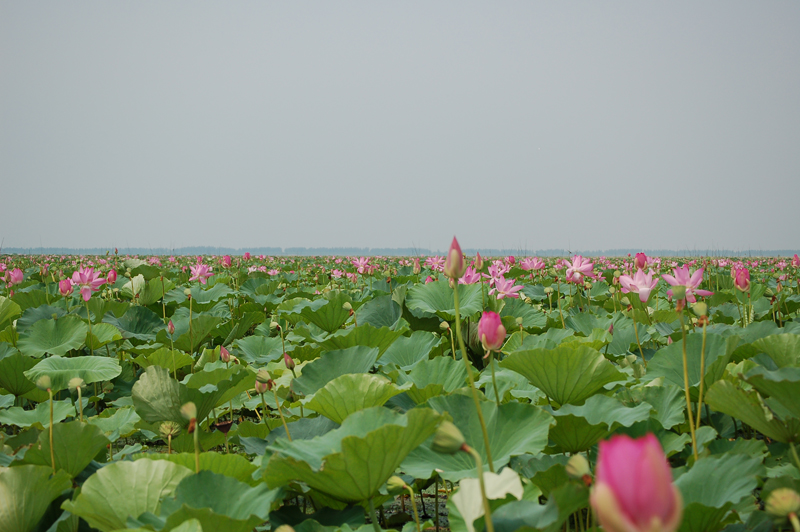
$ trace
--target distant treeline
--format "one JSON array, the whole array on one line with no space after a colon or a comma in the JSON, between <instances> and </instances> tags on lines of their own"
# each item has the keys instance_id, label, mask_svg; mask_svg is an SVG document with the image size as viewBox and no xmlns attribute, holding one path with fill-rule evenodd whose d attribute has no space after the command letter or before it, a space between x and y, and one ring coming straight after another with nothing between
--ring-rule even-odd
<instances>
[{"instance_id":1,"label":"distant treeline","mask_svg":"<svg viewBox=\"0 0 800 532\"><path fill-rule=\"evenodd\" d=\"M434 250L423 248L384 248L350 247L324 248L292 247L287 248L273 247L234 248L203 246L204 247L158 248L117 248L120 255L241 255L247 252L254 256L262 255L275 256L422 256L444 255L446 250ZM651 256L710 257L727 257L792 256L800 250L750 250L702 249L644 249L575 250L557 249L529 250L521 248L509 249L474 248L462 250L468 255L474 255L479 252L484 256L538 256L542 257L567 256L578 254L586 256L624 256L642 251ZM114 248L41 248L3 248L0 253L4 254L89 255L105 255L114 253Z\"/></svg>"}]
</instances>

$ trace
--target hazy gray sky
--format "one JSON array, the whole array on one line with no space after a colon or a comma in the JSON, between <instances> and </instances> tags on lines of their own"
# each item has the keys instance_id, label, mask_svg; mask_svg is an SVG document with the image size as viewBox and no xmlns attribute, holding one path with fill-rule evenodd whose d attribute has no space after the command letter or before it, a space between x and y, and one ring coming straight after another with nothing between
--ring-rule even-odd
<instances>
[{"instance_id":1,"label":"hazy gray sky","mask_svg":"<svg viewBox=\"0 0 800 532\"><path fill-rule=\"evenodd\" d=\"M33 2L0 0L0 236L8 247L354 246L446 248L455 233L464 247L605 249L624 248L800 249L800 1L583 2L539 1L309 2L148 2Z\"/></svg>"}]
</instances>

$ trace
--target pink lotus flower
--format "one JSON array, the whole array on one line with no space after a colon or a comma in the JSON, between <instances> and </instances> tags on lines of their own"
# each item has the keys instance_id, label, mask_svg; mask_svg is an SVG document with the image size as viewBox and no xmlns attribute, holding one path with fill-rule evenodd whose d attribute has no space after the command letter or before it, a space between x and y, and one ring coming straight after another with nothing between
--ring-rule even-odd
<instances>
[{"instance_id":1,"label":"pink lotus flower","mask_svg":"<svg viewBox=\"0 0 800 532\"><path fill-rule=\"evenodd\" d=\"M706 296L713 295L713 292L696 288L701 284L703 277L703 268L700 268L690 275L688 265L684 264L682 267L673 269L674 275L664 274L661 276L666 282L672 286L684 286L686 289L685 299L691 303L695 303L696 299L695 295ZM668 296L672 298L672 290L667 291Z\"/></svg>"},{"instance_id":2,"label":"pink lotus flower","mask_svg":"<svg viewBox=\"0 0 800 532\"><path fill-rule=\"evenodd\" d=\"M750 286L750 274L749 269L743 267L735 269L734 276L734 285L739 291L745 292L749 290Z\"/></svg>"},{"instance_id":3,"label":"pink lotus flower","mask_svg":"<svg viewBox=\"0 0 800 532\"><path fill-rule=\"evenodd\" d=\"M190 267L192 275L188 281L193 281L197 280L204 285L207 283L207 279L213 275L214 275L211 271L211 267L205 264L199 264Z\"/></svg>"},{"instance_id":4,"label":"pink lotus flower","mask_svg":"<svg viewBox=\"0 0 800 532\"><path fill-rule=\"evenodd\" d=\"M251 254L249 252L245 252L243 256L243 259L246 260L246 261L251 259Z\"/></svg>"},{"instance_id":5,"label":"pink lotus flower","mask_svg":"<svg viewBox=\"0 0 800 532\"><path fill-rule=\"evenodd\" d=\"M645 274L642 269L638 269L633 278L627 275L621 275L618 280L622 286L622 293L628 293L633 292L639 294L639 298L642 303L646 303L652 290L657 285L659 278L653 279L653 271Z\"/></svg>"},{"instance_id":6,"label":"pink lotus flower","mask_svg":"<svg viewBox=\"0 0 800 532\"><path fill-rule=\"evenodd\" d=\"M73 287L72 283L70 279L66 278L67 279L62 279L59 283L59 293L64 297L65 297L73 293Z\"/></svg>"},{"instance_id":7,"label":"pink lotus flower","mask_svg":"<svg viewBox=\"0 0 800 532\"><path fill-rule=\"evenodd\" d=\"M470 265L466 270L464 274L459 280L459 284L473 284L480 281L481 275L474 270Z\"/></svg>"},{"instance_id":8,"label":"pink lotus flower","mask_svg":"<svg viewBox=\"0 0 800 532\"><path fill-rule=\"evenodd\" d=\"M595 482L590 501L605 532L674 532L681 523L683 502L680 492L672 482L672 472L659 442L653 434L648 434L642 438L635 440L625 435L614 436L611 440L599 442Z\"/></svg>"},{"instance_id":9,"label":"pink lotus flower","mask_svg":"<svg viewBox=\"0 0 800 532\"><path fill-rule=\"evenodd\" d=\"M566 272L566 282L580 283L583 282L583 277L585 276L594 279L599 279L598 275L593 272L594 264L586 259L579 255L576 255L573 259L571 265L569 262Z\"/></svg>"},{"instance_id":10,"label":"pink lotus flower","mask_svg":"<svg viewBox=\"0 0 800 532\"><path fill-rule=\"evenodd\" d=\"M14 285L22 283L24 279L24 275L23 271L19 268L15 268L6 274L8 281L8 287L14 286Z\"/></svg>"},{"instance_id":11,"label":"pink lotus flower","mask_svg":"<svg viewBox=\"0 0 800 532\"><path fill-rule=\"evenodd\" d=\"M493 286L499 279L503 279L505 273L507 273L510 269L501 261L495 261L487 268L488 274L482 274L483 277L489 279L489 286Z\"/></svg>"},{"instance_id":12,"label":"pink lotus flower","mask_svg":"<svg viewBox=\"0 0 800 532\"><path fill-rule=\"evenodd\" d=\"M442 272L444 268L445 258L438 256L429 257L425 260L424 265L429 267L434 271Z\"/></svg>"},{"instance_id":13,"label":"pink lotus flower","mask_svg":"<svg viewBox=\"0 0 800 532\"><path fill-rule=\"evenodd\" d=\"M172 335L175 333L175 328L174 324L172 320L171 319L168 323L167 329L169 334Z\"/></svg>"},{"instance_id":14,"label":"pink lotus flower","mask_svg":"<svg viewBox=\"0 0 800 532\"><path fill-rule=\"evenodd\" d=\"M519 298L518 292L524 287L521 285L514 285L514 279L507 279L501 277L495 281L495 287L489 291L489 295L496 294L498 300L506 297L515 298Z\"/></svg>"},{"instance_id":15,"label":"pink lotus flower","mask_svg":"<svg viewBox=\"0 0 800 532\"><path fill-rule=\"evenodd\" d=\"M792 259L792 266L795 267L800 267L800 256L797 255L799 254L794 254L794 255Z\"/></svg>"},{"instance_id":16,"label":"pink lotus flower","mask_svg":"<svg viewBox=\"0 0 800 532\"><path fill-rule=\"evenodd\" d=\"M230 362L231 357L230 353L224 346L220 346L220 360L227 363Z\"/></svg>"},{"instance_id":17,"label":"pink lotus flower","mask_svg":"<svg viewBox=\"0 0 800 532\"><path fill-rule=\"evenodd\" d=\"M485 351L497 351L502 347L506 334L506 330L502 324L500 316L496 313L491 311L485 311L480 320L478 326L478 335Z\"/></svg>"},{"instance_id":18,"label":"pink lotus flower","mask_svg":"<svg viewBox=\"0 0 800 532\"><path fill-rule=\"evenodd\" d=\"M82 298L87 302L90 298L92 293L99 290L102 285L106 283L106 279L100 277L101 274L90 267L91 268L81 268L72 274L72 281L75 285L79 285Z\"/></svg>"},{"instance_id":19,"label":"pink lotus flower","mask_svg":"<svg viewBox=\"0 0 800 532\"><path fill-rule=\"evenodd\" d=\"M647 266L648 262L648 258L645 253L641 252L635 255L634 264L637 269L642 270Z\"/></svg>"},{"instance_id":20,"label":"pink lotus flower","mask_svg":"<svg viewBox=\"0 0 800 532\"><path fill-rule=\"evenodd\" d=\"M331 269L331 277L337 279L342 277L342 274L343 276L345 272L342 271L337 269L333 269L332 271Z\"/></svg>"},{"instance_id":21,"label":"pink lotus flower","mask_svg":"<svg viewBox=\"0 0 800 532\"><path fill-rule=\"evenodd\" d=\"M520 261L520 266L523 270L527 271L544 269L545 264L542 260L537 257L528 257Z\"/></svg>"},{"instance_id":22,"label":"pink lotus flower","mask_svg":"<svg viewBox=\"0 0 800 532\"><path fill-rule=\"evenodd\" d=\"M369 263L369 259L364 257L359 258L351 261L353 265L357 268L358 273L364 274L367 269Z\"/></svg>"},{"instance_id":23,"label":"pink lotus flower","mask_svg":"<svg viewBox=\"0 0 800 532\"><path fill-rule=\"evenodd\" d=\"M107 277L106 279L108 284L110 285L115 283L117 279L117 272L113 269L108 272Z\"/></svg>"},{"instance_id":24,"label":"pink lotus flower","mask_svg":"<svg viewBox=\"0 0 800 532\"><path fill-rule=\"evenodd\" d=\"M508 256L506 259L506 263L511 266L515 265L516 261L515 257L513 256Z\"/></svg>"},{"instance_id":25,"label":"pink lotus flower","mask_svg":"<svg viewBox=\"0 0 800 532\"><path fill-rule=\"evenodd\" d=\"M476 252L475 267L476 270L481 270L483 267L484 262L479 252Z\"/></svg>"},{"instance_id":26,"label":"pink lotus flower","mask_svg":"<svg viewBox=\"0 0 800 532\"><path fill-rule=\"evenodd\" d=\"M434 282L435 280L432 276L428 276L425 280L425 284L427 284L431 282Z\"/></svg>"},{"instance_id":27,"label":"pink lotus flower","mask_svg":"<svg viewBox=\"0 0 800 532\"><path fill-rule=\"evenodd\" d=\"M419 258L415 258L413 262L413 264L412 273L416 275L420 273L421 269L420 262Z\"/></svg>"},{"instance_id":28,"label":"pink lotus flower","mask_svg":"<svg viewBox=\"0 0 800 532\"><path fill-rule=\"evenodd\" d=\"M232 260L230 255L224 255L221 261L222 267L226 268L230 268L232 263Z\"/></svg>"},{"instance_id":29,"label":"pink lotus flower","mask_svg":"<svg viewBox=\"0 0 800 532\"><path fill-rule=\"evenodd\" d=\"M448 277L452 279L457 279L464 275L466 268L466 261L457 239L454 236L444 264L443 273Z\"/></svg>"}]
</instances>

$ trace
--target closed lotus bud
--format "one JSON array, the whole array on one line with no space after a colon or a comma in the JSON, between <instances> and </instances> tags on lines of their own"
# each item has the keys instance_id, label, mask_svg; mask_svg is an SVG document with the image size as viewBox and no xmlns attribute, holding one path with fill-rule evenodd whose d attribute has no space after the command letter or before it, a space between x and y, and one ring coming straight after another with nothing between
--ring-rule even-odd
<instances>
[{"instance_id":1,"label":"closed lotus bud","mask_svg":"<svg viewBox=\"0 0 800 532\"><path fill-rule=\"evenodd\" d=\"M73 288L71 280L68 278L59 281L59 293L64 297L65 297L73 293Z\"/></svg>"},{"instance_id":2,"label":"closed lotus bud","mask_svg":"<svg viewBox=\"0 0 800 532\"><path fill-rule=\"evenodd\" d=\"M181 413L183 417L189 420L196 419L197 417L197 409L195 403L191 402L186 402L181 408Z\"/></svg>"},{"instance_id":3,"label":"closed lotus bud","mask_svg":"<svg viewBox=\"0 0 800 532\"><path fill-rule=\"evenodd\" d=\"M296 367L296 364L292 357L287 353L284 353L283 357L286 368L291 371L292 370Z\"/></svg>"},{"instance_id":4,"label":"closed lotus bud","mask_svg":"<svg viewBox=\"0 0 800 532\"><path fill-rule=\"evenodd\" d=\"M502 323L500 316L496 313L491 311L485 311L480 320L478 326L478 335L485 351L498 351L502 346L505 340L506 330Z\"/></svg>"},{"instance_id":5,"label":"closed lotus bud","mask_svg":"<svg viewBox=\"0 0 800 532\"><path fill-rule=\"evenodd\" d=\"M174 324L172 320L171 319L168 323L167 329L169 334L172 335L175 333L175 328Z\"/></svg>"},{"instance_id":6,"label":"closed lotus bud","mask_svg":"<svg viewBox=\"0 0 800 532\"><path fill-rule=\"evenodd\" d=\"M268 391L269 387L267 382L260 382L257 377L254 387L257 393L262 394Z\"/></svg>"},{"instance_id":7,"label":"closed lotus bud","mask_svg":"<svg viewBox=\"0 0 800 532\"><path fill-rule=\"evenodd\" d=\"M767 499L765 506L766 512L776 517L784 518L793 513L796 514L800 511L800 495L790 488L779 488L772 491Z\"/></svg>"},{"instance_id":8,"label":"closed lotus bud","mask_svg":"<svg viewBox=\"0 0 800 532\"><path fill-rule=\"evenodd\" d=\"M635 257L634 264L637 269L641 269L642 270L646 267L647 263L647 257L645 253L640 252L635 255Z\"/></svg>"},{"instance_id":9,"label":"closed lotus bud","mask_svg":"<svg viewBox=\"0 0 800 532\"><path fill-rule=\"evenodd\" d=\"M613 335L614 330L614 326L612 322L609 326L608 331L609 333Z\"/></svg>"},{"instance_id":10,"label":"closed lotus bud","mask_svg":"<svg viewBox=\"0 0 800 532\"><path fill-rule=\"evenodd\" d=\"M734 283L735 287L739 290L744 292L750 290L750 274L749 269L745 268L735 270Z\"/></svg>"},{"instance_id":11,"label":"closed lotus bud","mask_svg":"<svg viewBox=\"0 0 800 532\"><path fill-rule=\"evenodd\" d=\"M438 427L433 440L431 447L433 451L445 454L454 454L460 451L466 443L462 433L452 422L444 421Z\"/></svg>"},{"instance_id":12,"label":"closed lotus bud","mask_svg":"<svg viewBox=\"0 0 800 532\"><path fill-rule=\"evenodd\" d=\"M588 484L591 484L591 471L589 461L581 454L575 454L570 457L566 466L566 471L569 476L574 479L582 480L587 483L587 476L588 478Z\"/></svg>"},{"instance_id":13,"label":"closed lotus bud","mask_svg":"<svg viewBox=\"0 0 800 532\"><path fill-rule=\"evenodd\" d=\"M699 317L706 316L708 311L708 305L703 302L696 302L692 307L693 312Z\"/></svg>"},{"instance_id":14,"label":"closed lotus bud","mask_svg":"<svg viewBox=\"0 0 800 532\"><path fill-rule=\"evenodd\" d=\"M112 284L116 282L117 278L117 274L116 270L113 270L113 269L108 272L107 277L107 282L108 284Z\"/></svg>"},{"instance_id":15,"label":"closed lotus bud","mask_svg":"<svg viewBox=\"0 0 800 532\"><path fill-rule=\"evenodd\" d=\"M421 269L419 258L415 258L414 261L412 271L415 275L420 273Z\"/></svg>"},{"instance_id":16,"label":"closed lotus bud","mask_svg":"<svg viewBox=\"0 0 800 532\"><path fill-rule=\"evenodd\" d=\"M483 268L484 262L479 252L476 253L475 266L475 271L480 270Z\"/></svg>"},{"instance_id":17,"label":"closed lotus bud","mask_svg":"<svg viewBox=\"0 0 800 532\"><path fill-rule=\"evenodd\" d=\"M401 493L405 489L406 485L405 481L399 476L394 475L388 479L387 484L387 490L390 495L396 495Z\"/></svg>"},{"instance_id":18,"label":"closed lotus bud","mask_svg":"<svg viewBox=\"0 0 800 532\"><path fill-rule=\"evenodd\" d=\"M346 302L342 305L342 309L349 312L352 311L352 306L350 302Z\"/></svg>"},{"instance_id":19,"label":"closed lotus bud","mask_svg":"<svg viewBox=\"0 0 800 532\"><path fill-rule=\"evenodd\" d=\"M69 380L68 386L71 391L75 391L79 388L81 388L85 387L85 383L83 379L79 377L75 377Z\"/></svg>"},{"instance_id":20,"label":"closed lotus bud","mask_svg":"<svg viewBox=\"0 0 800 532\"><path fill-rule=\"evenodd\" d=\"M48 375L43 375L38 378L35 384L40 390L45 391L51 389L52 385L51 379Z\"/></svg>"},{"instance_id":21,"label":"closed lotus bud","mask_svg":"<svg viewBox=\"0 0 800 532\"><path fill-rule=\"evenodd\" d=\"M278 322L274 321L271 321L269 326L271 330L272 329L278 329L280 328Z\"/></svg>"},{"instance_id":22,"label":"closed lotus bud","mask_svg":"<svg viewBox=\"0 0 800 532\"><path fill-rule=\"evenodd\" d=\"M271 375L266 369L262 369L257 372L256 378L257 382L264 384L268 383L271 379Z\"/></svg>"},{"instance_id":23,"label":"closed lotus bud","mask_svg":"<svg viewBox=\"0 0 800 532\"><path fill-rule=\"evenodd\" d=\"M224 346L220 346L220 357L221 361L228 363L231 359L231 356L229 352Z\"/></svg>"},{"instance_id":24,"label":"closed lotus bud","mask_svg":"<svg viewBox=\"0 0 800 532\"><path fill-rule=\"evenodd\" d=\"M682 285L672 286L672 294L675 299L681 300L685 298L686 296L686 287Z\"/></svg>"},{"instance_id":25,"label":"closed lotus bud","mask_svg":"<svg viewBox=\"0 0 800 532\"><path fill-rule=\"evenodd\" d=\"M446 321L442 321L440 324L440 329L445 330L449 330L450 328L450 326L448 322Z\"/></svg>"},{"instance_id":26,"label":"closed lotus bud","mask_svg":"<svg viewBox=\"0 0 800 532\"><path fill-rule=\"evenodd\" d=\"M191 290L187 288L187 289L184 290L184 294L187 298L191 298Z\"/></svg>"},{"instance_id":27,"label":"closed lotus bud","mask_svg":"<svg viewBox=\"0 0 800 532\"><path fill-rule=\"evenodd\" d=\"M172 436L173 437L177 436L180 432L181 428L179 424L173 421L166 421L162 422L159 428L159 431L162 437L165 438Z\"/></svg>"},{"instance_id":28,"label":"closed lotus bud","mask_svg":"<svg viewBox=\"0 0 800 532\"><path fill-rule=\"evenodd\" d=\"M456 238L454 237L446 258L443 271L444 275L451 279L458 279L463 276L466 269L466 262L462 251Z\"/></svg>"}]
</instances>

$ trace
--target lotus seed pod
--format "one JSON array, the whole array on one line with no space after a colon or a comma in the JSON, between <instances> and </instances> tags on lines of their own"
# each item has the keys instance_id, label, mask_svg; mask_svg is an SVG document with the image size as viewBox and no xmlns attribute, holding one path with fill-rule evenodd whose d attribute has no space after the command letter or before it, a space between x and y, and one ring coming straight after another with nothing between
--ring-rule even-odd
<instances>
[{"instance_id":1,"label":"lotus seed pod","mask_svg":"<svg viewBox=\"0 0 800 532\"><path fill-rule=\"evenodd\" d=\"M549 286L547 287L545 287L544 290L545 294L552 294L554 291L553 287Z\"/></svg>"},{"instance_id":2,"label":"lotus seed pod","mask_svg":"<svg viewBox=\"0 0 800 532\"><path fill-rule=\"evenodd\" d=\"M43 375L38 378L35 384L40 390L45 391L51 389L52 385L51 379L48 375Z\"/></svg>"},{"instance_id":3,"label":"lotus seed pod","mask_svg":"<svg viewBox=\"0 0 800 532\"><path fill-rule=\"evenodd\" d=\"M800 495L790 488L778 488L771 492L766 502L765 507L766 512L774 516L783 518L792 513L797 514L800 510Z\"/></svg>"},{"instance_id":4,"label":"lotus seed pod","mask_svg":"<svg viewBox=\"0 0 800 532\"><path fill-rule=\"evenodd\" d=\"M406 484L402 478L398 476L394 475L388 479L387 484L387 489L388 493L392 495L396 495L402 492L405 488Z\"/></svg>"},{"instance_id":5,"label":"lotus seed pod","mask_svg":"<svg viewBox=\"0 0 800 532\"><path fill-rule=\"evenodd\" d=\"M629 297L622 297L620 300L620 301L623 305L628 306L630 305L630 300L627 298Z\"/></svg>"},{"instance_id":6,"label":"lotus seed pod","mask_svg":"<svg viewBox=\"0 0 800 532\"><path fill-rule=\"evenodd\" d=\"M591 475L590 465L587 459L581 454L575 454L570 457L566 466L566 471L569 476L574 479L582 479L587 475Z\"/></svg>"},{"instance_id":7,"label":"lotus seed pod","mask_svg":"<svg viewBox=\"0 0 800 532\"><path fill-rule=\"evenodd\" d=\"M685 298L686 296L686 287L682 285L672 286L672 294L674 298L680 300Z\"/></svg>"},{"instance_id":8,"label":"lotus seed pod","mask_svg":"<svg viewBox=\"0 0 800 532\"><path fill-rule=\"evenodd\" d=\"M616 288L612 286L608 288L609 293L613 295L615 292L616 294Z\"/></svg>"},{"instance_id":9,"label":"lotus seed pod","mask_svg":"<svg viewBox=\"0 0 800 532\"><path fill-rule=\"evenodd\" d=\"M445 330L449 330L450 328L450 326L448 322L446 321L442 321L440 324L440 329Z\"/></svg>"},{"instance_id":10,"label":"lotus seed pod","mask_svg":"<svg viewBox=\"0 0 800 532\"><path fill-rule=\"evenodd\" d=\"M186 419L191 420L197 418L197 409L195 403L191 402L186 402L181 408L181 413Z\"/></svg>"},{"instance_id":11,"label":"lotus seed pod","mask_svg":"<svg viewBox=\"0 0 800 532\"><path fill-rule=\"evenodd\" d=\"M184 295L187 297L191 297L191 290L187 288L187 289L184 290Z\"/></svg>"},{"instance_id":12,"label":"lotus seed pod","mask_svg":"<svg viewBox=\"0 0 800 532\"><path fill-rule=\"evenodd\" d=\"M289 525L285 524L281 525L275 529L275 532L295 532L295 529Z\"/></svg>"},{"instance_id":13,"label":"lotus seed pod","mask_svg":"<svg viewBox=\"0 0 800 532\"><path fill-rule=\"evenodd\" d=\"M352 310L352 306L350 302L345 302L342 306L343 310L348 311L348 312Z\"/></svg>"},{"instance_id":14,"label":"lotus seed pod","mask_svg":"<svg viewBox=\"0 0 800 532\"><path fill-rule=\"evenodd\" d=\"M271 379L271 375L266 369L262 369L257 372L256 379L256 381L263 384L267 384Z\"/></svg>"},{"instance_id":15,"label":"lotus seed pod","mask_svg":"<svg viewBox=\"0 0 800 532\"><path fill-rule=\"evenodd\" d=\"M81 388L85 387L85 383L83 379L79 377L75 377L69 380L68 386L71 391L75 391L79 388Z\"/></svg>"},{"instance_id":16,"label":"lotus seed pod","mask_svg":"<svg viewBox=\"0 0 800 532\"><path fill-rule=\"evenodd\" d=\"M707 315L708 307L706 303L702 302L696 302L692 307L692 309L697 316L702 317Z\"/></svg>"},{"instance_id":17,"label":"lotus seed pod","mask_svg":"<svg viewBox=\"0 0 800 532\"><path fill-rule=\"evenodd\" d=\"M431 448L436 452L447 454L454 454L460 451L466 442L462 433L452 422L444 421L438 427L433 440Z\"/></svg>"},{"instance_id":18,"label":"lotus seed pod","mask_svg":"<svg viewBox=\"0 0 800 532\"><path fill-rule=\"evenodd\" d=\"M166 421L161 423L159 430L160 433L163 438L166 438L170 436L175 437L180 433L181 428L179 424L173 421Z\"/></svg>"}]
</instances>

